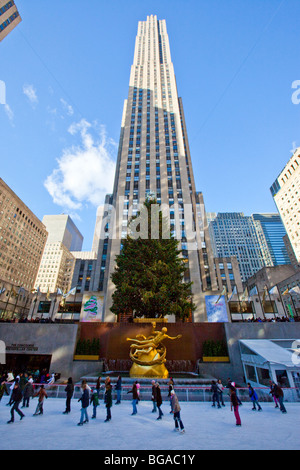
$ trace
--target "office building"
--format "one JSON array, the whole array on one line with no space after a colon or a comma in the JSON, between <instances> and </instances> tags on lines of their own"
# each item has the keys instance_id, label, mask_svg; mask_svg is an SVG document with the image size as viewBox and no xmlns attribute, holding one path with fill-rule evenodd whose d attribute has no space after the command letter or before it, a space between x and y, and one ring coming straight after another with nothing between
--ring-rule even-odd
<instances>
[{"instance_id":1,"label":"office building","mask_svg":"<svg viewBox=\"0 0 300 470\"><path fill-rule=\"evenodd\" d=\"M83 237L72 220L68 215L62 214L60 215L50 215L44 216L43 220L48 232L48 237L39 268L35 283L35 287L40 289L41 292L46 292L53 293L60 289L64 292L71 288L71 282L73 278L73 272L75 264L75 258L71 251L80 251L82 247Z\"/></svg>"},{"instance_id":2,"label":"office building","mask_svg":"<svg viewBox=\"0 0 300 470\"><path fill-rule=\"evenodd\" d=\"M192 281L193 300L197 307L194 317L195 321L206 321L204 292L218 289L208 231L202 194L196 192L182 100L178 95L165 20L158 20L156 16L151 15L144 21L139 21L135 47L133 64L131 70L128 96L124 104L115 179L112 201L112 214L109 226L103 284L106 291L104 321L115 321L115 317L110 310L114 286L111 281L110 277L115 267L115 257L120 251L122 238L126 237L128 222L137 211L146 198L154 195L169 220L172 233L180 241L187 268L185 276L186 280Z\"/></svg>"},{"instance_id":3,"label":"office building","mask_svg":"<svg viewBox=\"0 0 300 470\"><path fill-rule=\"evenodd\" d=\"M284 240L286 233L279 214L269 213L263 214L252 214L252 218L255 224L257 233L265 261L265 266L276 266L290 263L290 259L286 247Z\"/></svg>"},{"instance_id":4,"label":"office building","mask_svg":"<svg viewBox=\"0 0 300 470\"><path fill-rule=\"evenodd\" d=\"M271 187L270 190L282 221L298 262L300 261L300 148L297 148L292 156Z\"/></svg>"},{"instance_id":5,"label":"office building","mask_svg":"<svg viewBox=\"0 0 300 470\"><path fill-rule=\"evenodd\" d=\"M14 1L12 0L9 1L5 0L0 0L0 42L19 24L22 20Z\"/></svg>"},{"instance_id":6,"label":"office building","mask_svg":"<svg viewBox=\"0 0 300 470\"><path fill-rule=\"evenodd\" d=\"M0 177L0 281L7 282L13 285L22 287L30 292L33 287L47 238L47 231L45 226L32 212L25 204L11 189Z\"/></svg>"}]
</instances>

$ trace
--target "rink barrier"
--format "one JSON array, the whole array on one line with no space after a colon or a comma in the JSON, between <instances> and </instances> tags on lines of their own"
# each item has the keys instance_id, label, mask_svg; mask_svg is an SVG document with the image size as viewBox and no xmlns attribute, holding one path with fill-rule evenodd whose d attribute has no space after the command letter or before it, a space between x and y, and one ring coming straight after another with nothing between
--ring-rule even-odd
<instances>
[{"instance_id":1,"label":"rink barrier","mask_svg":"<svg viewBox=\"0 0 300 470\"><path fill-rule=\"evenodd\" d=\"M186 402L212 402L212 394L210 385L204 386L176 386L175 383L174 389L179 401ZM67 384L47 384L43 384L49 398L66 398L66 394L65 389ZM284 396L284 402L300 402L300 388L283 388ZM269 394L270 389L266 387L253 387L257 394L259 402L270 402L274 401L273 397ZM147 386L140 385L140 400L151 401L152 389L151 385ZM248 387L239 387L237 391L238 396L242 402L250 402ZM132 394L127 392L132 391L132 385L122 385L121 396L121 400L132 400ZM163 402L171 400L168 396L168 386L160 385ZM81 388L81 384L74 384L74 391L73 398L76 399L80 398L82 394ZM224 388L223 393L223 401L229 403L230 401L230 392L228 388ZM99 398L103 401L105 389L103 385L101 385ZM42 384L38 383L33 383L36 393ZM115 401L117 393L112 383L113 395ZM6 382L8 394L12 383ZM95 389L95 383L88 383L91 389Z\"/></svg>"}]
</instances>

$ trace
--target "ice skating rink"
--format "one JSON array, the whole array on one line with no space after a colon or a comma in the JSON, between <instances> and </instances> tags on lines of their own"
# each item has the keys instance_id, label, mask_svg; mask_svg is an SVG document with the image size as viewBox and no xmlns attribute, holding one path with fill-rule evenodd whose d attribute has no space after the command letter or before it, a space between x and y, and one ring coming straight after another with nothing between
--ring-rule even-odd
<instances>
[{"instance_id":1,"label":"ice skating rink","mask_svg":"<svg viewBox=\"0 0 300 470\"><path fill-rule=\"evenodd\" d=\"M51 398L45 400L43 416L33 416L37 403L37 398L31 400L29 408L22 408L26 418L20 421L19 415L15 414L15 423L7 424L10 417L10 407L6 405L8 397L4 396L0 404L0 450L7 450L179 450L300 450L300 403L285 403L287 414L282 414L279 409L275 409L273 403L261 403L263 412L252 411L252 403L246 402L239 408L243 427L236 427L234 413L230 411L230 403L220 409L212 408L210 402L181 402L181 416L186 432L182 434L173 431L174 427L173 415L171 415L168 401L164 401L162 408L164 415L161 421L156 420L157 414L151 412L153 404L149 401L141 401L138 405L138 414L131 417L132 407L130 401L124 401L119 405L112 405L112 421L105 423L106 411L103 401L97 409L97 418L82 426L76 426L80 418L80 403L74 398L71 403L72 411L68 416L62 414L65 408L65 399ZM92 406L88 406L89 419L92 415Z\"/></svg>"}]
</instances>

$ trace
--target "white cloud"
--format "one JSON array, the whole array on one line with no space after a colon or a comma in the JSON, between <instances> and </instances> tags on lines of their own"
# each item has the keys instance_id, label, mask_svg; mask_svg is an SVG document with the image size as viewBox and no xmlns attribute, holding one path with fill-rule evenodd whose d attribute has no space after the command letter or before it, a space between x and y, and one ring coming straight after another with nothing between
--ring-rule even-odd
<instances>
[{"instance_id":1,"label":"white cloud","mask_svg":"<svg viewBox=\"0 0 300 470\"><path fill-rule=\"evenodd\" d=\"M67 114L67 115L72 116L74 113L73 107L66 102L62 97L60 100L60 101L64 109L66 110Z\"/></svg>"},{"instance_id":2,"label":"white cloud","mask_svg":"<svg viewBox=\"0 0 300 470\"><path fill-rule=\"evenodd\" d=\"M52 197L54 203L59 205L68 210L76 211L82 209L85 204L89 203L97 207L103 203L105 195L112 192L115 170L115 161L112 155L116 152L116 145L112 140L107 138L104 126L93 125L82 118L80 122L72 124L68 131L74 137L79 133L80 140L80 144L64 149L61 157L57 159L58 166L47 178L44 184L49 193Z\"/></svg>"},{"instance_id":3,"label":"white cloud","mask_svg":"<svg viewBox=\"0 0 300 470\"><path fill-rule=\"evenodd\" d=\"M4 108L8 118L12 124L14 118L14 114L12 110L8 104L6 104L8 103L4 104Z\"/></svg>"},{"instance_id":4,"label":"white cloud","mask_svg":"<svg viewBox=\"0 0 300 470\"><path fill-rule=\"evenodd\" d=\"M29 100L32 105L34 105L38 103L38 99L35 88L34 89L33 85L28 85L28 84L23 86L23 92L25 95Z\"/></svg>"}]
</instances>

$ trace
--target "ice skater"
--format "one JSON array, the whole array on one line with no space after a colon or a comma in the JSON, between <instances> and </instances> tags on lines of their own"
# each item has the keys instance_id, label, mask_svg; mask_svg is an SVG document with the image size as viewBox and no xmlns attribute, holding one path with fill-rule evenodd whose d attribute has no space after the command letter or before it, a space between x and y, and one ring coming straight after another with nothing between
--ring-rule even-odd
<instances>
[{"instance_id":1,"label":"ice skater","mask_svg":"<svg viewBox=\"0 0 300 470\"><path fill-rule=\"evenodd\" d=\"M25 386L23 393L23 403L22 408L27 407L29 407L30 397L31 399L34 395L33 378L30 376L28 381Z\"/></svg>"},{"instance_id":2,"label":"ice skater","mask_svg":"<svg viewBox=\"0 0 300 470\"><path fill-rule=\"evenodd\" d=\"M287 411L283 403L284 397L284 393L282 389L279 385L274 382L273 383L273 388L275 397L278 399L280 410L283 413L287 413Z\"/></svg>"},{"instance_id":3,"label":"ice skater","mask_svg":"<svg viewBox=\"0 0 300 470\"><path fill-rule=\"evenodd\" d=\"M118 376L117 381L115 387L116 392L117 394L117 398L116 405L121 403L121 396L122 384L122 380L121 376Z\"/></svg>"},{"instance_id":4,"label":"ice skater","mask_svg":"<svg viewBox=\"0 0 300 470\"><path fill-rule=\"evenodd\" d=\"M71 412L71 400L73 396L74 390L74 386L72 377L69 377L68 380L67 385L65 389L66 395L66 408L63 414L67 414Z\"/></svg>"},{"instance_id":5,"label":"ice skater","mask_svg":"<svg viewBox=\"0 0 300 470\"><path fill-rule=\"evenodd\" d=\"M99 405L99 400L98 395L96 387L92 392L90 403L91 404L93 405L93 414L91 418L91 419L95 419L97 414L97 408Z\"/></svg>"},{"instance_id":6,"label":"ice skater","mask_svg":"<svg viewBox=\"0 0 300 470\"><path fill-rule=\"evenodd\" d=\"M221 379L218 379L217 383L219 398L219 402L223 405L221 406L225 406L223 395L224 386L223 385Z\"/></svg>"},{"instance_id":7,"label":"ice skater","mask_svg":"<svg viewBox=\"0 0 300 470\"><path fill-rule=\"evenodd\" d=\"M12 407L10 411L11 415L11 419L7 422L9 423L13 423L14 421L14 411L15 411L19 414L20 418L21 421L25 416L19 409L19 404L21 403L22 399L22 392L19 385L18 381L16 381L11 396L10 400L12 404Z\"/></svg>"},{"instance_id":8,"label":"ice skater","mask_svg":"<svg viewBox=\"0 0 300 470\"><path fill-rule=\"evenodd\" d=\"M172 408L172 412L174 416L175 426L175 431L179 431L179 429L181 433L184 433L185 431L183 423L181 419L180 413L181 409L177 396L174 390L171 390L170 395L171 393Z\"/></svg>"},{"instance_id":9,"label":"ice skater","mask_svg":"<svg viewBox=\"0 0 300 470\"><path fill-rule=\"evenodd\" d=\"M231 411L234 410L234 414L236 419L236 426L241 426L241 419L239 413L239 404L236 393L236 388L232 385L230 385L230 393L231 407Z\"/></svg>"},{"instance_id":10,"label":"ice skater","mask_svg":"<svg viewBox=\"0 0 300 470\"><path fill-rule=\"evenodd\" d=\"M219 389L215 381L213 379L211 383L211 387L210 391L211 391L213 395L212 396L212 400L213 402L212 407L215 407L215 403L217 403L218 406L216 407L221 408L221 406L219 400Z\"/></svg>"},{"instance_id":11,"label":"ice skater","mask_svg":"<svg viewBox=\"0 0 300 470\"><path fill-rule=\"evenodd\" d=\"M155 380L152 380L152 395L151 400L152 398L153 406L152 413L156 412L157 411L156 400L156 385Z\"/></svg>"},{"instance_id":12,"label":"ice skater","mask_svg":"<svg viewBox=\"0 0 300 470\"><path fill-rule=\"evenodd\" d=\"M87 409L89 405L89 391L86 383L85 382L82 386L82 394L78 401L79 402L81 402L81 415L80 420L78 424L78 426L82 426L84 423L88 423L89 421L87 410Z\"/></svg>"},{"instance_id":13,"label":"ice skater","mask_svg":"<svg viewBox=\"0 0 300 470\"><path fill-rule=\"evenodd\" d=\"M258 411L262 411L262 409L260 405L258 400L258 396L256 392L253 388L250 383L247 383L248 386L249 396L253 404L252 410L256 410L256 404L258 408Z\"/></svg>"},{"instance_id":14,"label":"ice skater","mask_svg":"<svg viewBox=\"0 0 300 470\"><path fill-rule=\"evenodd\" d=\"M41 384L40 389L39 391L34 394L34 397L38 397L38 403L36 409L36 410L33 416L42 415L43 413L43 409L44 399L49 397L47 395L47 394L44 388L44 384Z\"/></svg>"},{"instance_id":15,"label":"ice skater","mask_svg":"<svg viewBox=\"0 0 300 470\"><path fill-rule=\"evenodd\" d=\"M270 390L269 394L271 394L274 400L275 404L275 408L278 408L279 407L278 403L279 405L279 401L278 399L275 395L274 390L274 384L271 380L270 383Z\"/></svg>"},{"instance_id":16,"label":"ice skater","mask_svg":"<svg viewBox=\"0 0 300 470\"><path fill-rule=\"evenodd\" d=\"M162 401L161 391L160 386L158 382L156 382L156 403L159 413L159 415L157 419L158 420L162 419L163 413L161 409Z\"/></svg>"},{"instance_id":17,"label":"ice skater","mask_svg":"<svg viewBox=\"0 0 300 470\"><path fill-rule=\"evenodd\" d=\"M109 377L107 377L105 381L105 391L104 400L106 407L107 411L107 415L105 421L106 422L110 421L112 417L111 417L112 397L112 390L111 381Z\"/></svg>"},{"instance_id":18,"label":"ice skater","mask_svg":"<svg viewBox=\"0 0 300 470\"><path fill-rule=\"evenodd\" d=\"M137 403L139 398L138 395L138 390L137 385L138 385L137 381L133 383L132 389L127 392L128 394L131 393L132 393L132 405L133 409L132 414L133 415L137 414Z\"/></svg>"}]
</instances>

